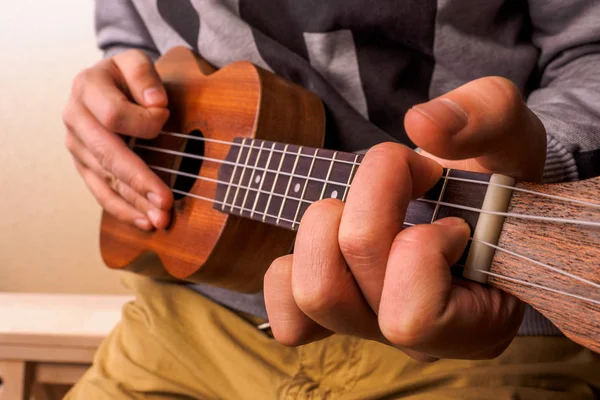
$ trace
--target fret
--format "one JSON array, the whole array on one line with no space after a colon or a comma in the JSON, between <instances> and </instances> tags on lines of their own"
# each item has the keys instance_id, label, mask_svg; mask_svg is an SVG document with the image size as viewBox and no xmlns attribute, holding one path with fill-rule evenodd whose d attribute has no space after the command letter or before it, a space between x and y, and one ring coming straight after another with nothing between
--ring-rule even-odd
<instances>
[{"instance_id":1,"label":"fret","mask_svg":"<svg viewBox=\"0 0 600 400\"><path fill-rule=\"evenodd\" d=\"M318 200L322 200L326 190L328 181L329 181L334 164L335 166L335 161L337 153L338 152L334 152L333 156L330 162L330 164L327 175L325 179L321 193ZM335 193L330 197L334 198L337 198L337 191L334 190L332 193Z\"/></svg>"},{"instance_id":2,"label":"fret","mask_svg":"<svg viewBox=\"0 0 600 400\"><path fill-rule=\"evenodd\" d=\"M238 153L236 158L235 165L233 168L233 171L229 180L229 184L227 187L227 189L223 199L224 199L222 205L222 210L225 210L226 202L229 192L230 192L235 174L239 165L239 160L243 152L246 139L245 137L242 142L242 146L238 147L236 146ZM245 165L247 164L244 164L244 171L245 169ZM234 200L232 201L235 201L235 197L234 195ZM248 156L250 152L249 150L248 154ZM237 191L236 194L237 196Z\"/></svg>"},{"instance_id":3,"label":"fret","mask_svg":"<svg viewBox=\"0 0 600 400\"><path fill-rule=\"evenodd\" d=\"M246 174L247 167L252 155L254 149L251 142L246 156L240 176L239 183L243 182L244 177ZM237 201L239 193L241 186L237 185L234 196L231 202L230 201L231 207L230 212L234 212L234 207ZM236 174L232 174L232 182L236 180L234 176ZM242 144L245 144L247 138L244 138ZM227 195L225 198L225 203L227 203ZM241 153L245 147L243 145Z\"/></svg>"},{"instance_id":4,"label":"fret","mask_svg":"<svg viewBox=\"0 0 600 400\"><path fill-rule=\"evenodd\" d=\"M265 170L261 178L254 182L259 185L257 194L256 195L250 215L251 219L253 217L255 212L258 201L261 196L262 189L265 183L268 179L269 168L270 162L273 156L273 150L275 147L276 142L273 142L270 151L268 151L268 157L265 166ZM264 141L260 146L264 145Z\"/></svg>"},{"instance_id":5,"label":"fret","mask_svg":"<svg viewBox=\"0 0 600 400\"><path fill-rule=\"evenodd\" d=\"M299 199L298 205L293 219L294 223L292 225L291 229L295 231L295 225L299 224L299 220L298 217L300 213L301 207L302 209L303 200L310 182L310 178L315 164L317 160L317 156L320 149L315 149L313 158L312 158L310 166L303 186L302 193Z\"/></svg>"},{"instance_id":6,"label":"fret","mask_svg":"<svg viewBox=\"0 0 600 400\"><path fill-rule=\"evenodd\" d=\"M286 144L283 153L282 152L275 176L273 185L271 187L271 191L268 198L266 206L264 209L265 213L263 216L263 222L265 222L273 196L273 194L276 189L278 181L284 161L286 157L289 145ZM275 142L273 147L275 149ZM285 199L281 200L284 201Z\"/></svg>"},{"instance_id":7,"label":"fret","mask_svg":"<svg viewBox=\"0 0 600 400\"><path fill-rule=\"evenodd\" d=\"M479 209L482 207L485 195L489 186L476 183L446 180L447 184L443 196L440 197L442 202L453 204L458 204ZM439 210L436 219L440 219L452 216L464 219L469 224L472 233L476 228L480 213L473 211L464 210L446 206L439 206ZM486 174L455 170L448 171L448 176L468 179L487 183L492 175ZM470 250L471 242L469 242L463 254L456 265L465 265L466 261L466 257Z\"/></svg>"},{"instance_id":8,"label":"fret","mask_svg":"<svg viewBox=\"0 0 600 400\"><path fill-rule=\"evenodd\" d=\"M481 209L485 195L489 186L476 183L455 181L453 180L447 180L447 185L443 195L440 200L446 203L459 204L463 206ZM440 206L437 219L440 219L451 216L459 217L464 219L470 224L473 229L476 225L479 213L474 211L463 210L447 206ZM481 182L488 182L491 176L487 174L456 170L453 170L448 173L448 177L454 177L468 179Z\"/></svg>"},{"instance_id":9,"label":"fret","mask_svg":"<svg viewBox=\"0 0 600 400\"><path fill-rule=\"evenodd\" d=\"M267 223L276 224L278 211L281 204L284 200L285 189L288 177L283 174L283 172L289 170L293 164L293 160L288 153L288 149L293 146L276 143L272 150L273 154L271 160L265 173L265 180L264 185L261 196L259 197L257 209L264 210L266 215L261 220Z\"/></svg>"},{"instance_id":10,"label":"fret","mask_svg":"<svg viewBox=\"0 0 600 400\"><path fill-rule=\"evenodd\" d=\"M351 168L351 170L348 176L348 179L346 183L346 188L344 189L344 193L342 197L342 201L345 202L347 198L347 195L349 190L350 184L354 177L354 173L356 169L356 166L359 162L359 158L360 160L361 156L357 154L354 159L354 163Z\"/></svg>"},{"instance_id":11,"label":"fret","mask_svg":"<svg viewBox=\"0 0 600 400\"><path fill-rule=\"evenodd\" d=\"M293 175L291 172L286 178L289 184L281 185L282 192L285 196L281 211L281 217L290 220L298 222L301 215L297 208L301 209L304 202L307 208L310 204L303 196L303 192L309 180L307 177L312 166L315 149L302 147L290 146L289 151L293 152L294 156L286 158L286 162L284 162L284 170L289 171L293 170ZM293 230L293 224L282 223L279 225ZM297 162L295 157L298 156ZM297 149L297 153L293 151Z\"/></svg>"},{"instance_id":12,"label":"fret","mask_svg":"<svg viewBox=\"0 0 600 400\"><path fill-rule=\"evenodd\" d=\"M443 182L439 197L438 198L438 202L442 202L445 192L447 185L449 181L448 179L443 179L448 177L450 172L451 172L451 169L445 169L444 173L442 178ZM436 220L439 213L440 208L440 204L439 203L435 205L435 208L430 222L432 223Z\"/></svg>"},{"instance_id":13,"label":"fret","mask_svg":"<svg viewBox=\"0 0 600 400\"><path fill-rule=\"evenodd\" d=\"M300 221L302 217L310 205L314 202L321 200L321 196L330 197L333 193L335 182L328 182L329 169L332 165L332 159L335 153L334 151L325 149L319 149L314 157L314 162L308 178L305 177L305 181L304 190L301 203L298 211L294 218L296 221ZM323 191L327 188L332 188L333 190L328 192ZM338 193L342 191L338 186Z\"/></svg>"},{"instance_id":14,"label":"fret","mask_svg":"<svg viewBox=\"0 0 600 400\"><path fill-rule=\"evenodd\" d=\"M252 171L249 177L248 182L244 183L243 180L239 182L241 186L246 188L243 200L240 206L240 215L243 216L244 211L250 212L246 205L249 198L252 204L258 192L250 190L256 179L261 180L262 176L260 170L257 176L257 167L259 167L261 158L263 155L264 146L265 142L261 140L259 149L254 163L254 167L251 167ZM253 144L255 144L257 140L252 140Z\"/></svg>"},{"instance_id":15,"label":"fret","mask_svg":"<svg viewBox=\"0 0 600 400\"><path fill-rule=\"evenodd\" d=\"M335 155L335 163L333 163L333 168L327 180L325 194L322 198L336 198L345 201L346 199L350 184L353 178L354 173L356 170L356 165L355 161L360 160L362 156L348 153L338 152Z\"/></svg>"},{"instance_id":16,"label":"fret","mask_svg":"<svg viewBox=\"0 0 600 400\"><path fill-rule=\"evenodd\" d=\"M264 167L257 167L257 176L261 176L259 181L256 177L250 185L250 190L255 192L253 207L252 218L259 212L263 216L259 219L263 222L275 224L277 208L283 199L282 195L285 185L285 180L282 179L281 172L286 165L290 163L286 161L286 154L281 150L289 145L273 142L264 142L265 148L270 147L265 150L266 161Z\"/></svg>"},{"instance_id":17,"label":"fret","mask_svg":"<svg viewBox=\"0 0 600 400\"><path fill-rule=\"evenodd\" d=\"M303 148L301 145L298 149L291 172L291 176L287 180L287 184L284 193L287 196L289 192L293 179L293 177L296 171L298 164ZM285 205L287 198L288 197L283 198L277 214L276 224L279 225Z\"/></svg>"}]
</instances>

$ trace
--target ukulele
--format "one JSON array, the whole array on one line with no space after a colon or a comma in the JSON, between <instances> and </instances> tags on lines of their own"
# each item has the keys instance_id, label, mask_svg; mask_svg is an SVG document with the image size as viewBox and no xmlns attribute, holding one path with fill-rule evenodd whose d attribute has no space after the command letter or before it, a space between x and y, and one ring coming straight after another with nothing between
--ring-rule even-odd
<instances>
[{"instance_id":1,"label":"ukulele","mask_svg":"<svg viewBox=\"0 0 600 400\"><path fill-rule=\"evenodd\" d=\"M162 132L153 140L130 139L130 146L172 189L175 197L171 224L167 229L144 232L119 222L108 213L103 214L100 239L102 256L108 267L128 270L161 279L207 283L242 292L254 292L261 289L264 274L273 260L290 252L301 217L311 203L327 197L345 200L353 178L362 159L361 155L323 149L325 117L322 103L314 94L248 62L237 62L217 70L185 48L175 48L158 60L156 67L168 93L170 117ZM600 202L587 200L597 197L600 189L600 179L549 185L517 183L509 177L446 169L442 178L426 195L409 203L404 226L426 223L449 216L459 216L469 222L473 235L457 267L466 278L496 287L517 297L540 311L571 339L595 351L600 351ZM158 258L160 262L133 262L145 258Z\"/></svg>"}]
</instances>

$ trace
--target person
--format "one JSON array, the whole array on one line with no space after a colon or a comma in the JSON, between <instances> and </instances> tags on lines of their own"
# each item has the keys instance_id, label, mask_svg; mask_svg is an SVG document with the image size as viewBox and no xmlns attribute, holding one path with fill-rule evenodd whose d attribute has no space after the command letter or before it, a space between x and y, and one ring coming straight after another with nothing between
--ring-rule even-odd
<instances>
[{"instance_id":1,"label":"person","mask_svg":"<svg viewBox=\"0 0 600 400\"><path fill-rule=\"evenodd\" d=\"M169 116L168 99L152 63L173 46L185 45L219 68L237 60L248 60L316 93L324 101L327 117L326 147L348 151L368 150L352 184L346 203L331 199L315 202L302 218L293 254L274 260L265 277L263 293L241 294L202 284L169 284L134 275L124 278L137 299L124 307L122 320L100 347L90 370L69 393L66 399L239 399L364 399L387 398L436 399L500 398L589 399L600 393L600 361L597 355L569 341L544 317L499 290L452 278L448 267L456 262L468 242L469 229L462 219L450 218L405 229L401 225L408 200L424 193L441 175L441 165L466 170L503 173L522 180L551 182L582 179L598 173L600 106L600 2L547 0L470 2L463 0L340 1L194 0L96 0L96 35L106 58L77 75L63 117L67 129L66 144L83 179L105 211L145 231L167 227L173 198L169 188L119 139L119 134L142 138L155 137ZM259 329L268 319L272 332Z\"/></svg>"}]
</instances>

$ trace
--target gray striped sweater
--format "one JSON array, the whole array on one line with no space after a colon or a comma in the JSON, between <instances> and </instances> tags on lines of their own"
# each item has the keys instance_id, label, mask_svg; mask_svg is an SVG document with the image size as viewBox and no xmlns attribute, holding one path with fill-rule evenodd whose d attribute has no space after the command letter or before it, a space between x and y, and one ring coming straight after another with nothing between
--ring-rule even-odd
<instances>
[{"instance_id":1,"label":"gray striped sweater","mask_svg":"<svg viewBox=\"0 0 600 400\"><path fill-rule=\"evenodd\" d=\"M395 141L412 146L404 131L403 116L412 105L438 96L476 78L493 74L509 78L522 90L529 106L544 123L549 138L544 178L547 182L581 179L600 174L600 0L590 0L268 0L96 0L96 23L98 43L108 57L129 48L140 48L155 58L177 44L193 49L218 68L237 60L247 60L302 85L320 96L327 108L327 130L326 147L352 151L366 148L383 141ZM203 285L190 285L193 289L228 307L266 317L262 293L245 295ZM558 330L529 308L520 334L555 334Z\"/></svg>"}]
</instances>

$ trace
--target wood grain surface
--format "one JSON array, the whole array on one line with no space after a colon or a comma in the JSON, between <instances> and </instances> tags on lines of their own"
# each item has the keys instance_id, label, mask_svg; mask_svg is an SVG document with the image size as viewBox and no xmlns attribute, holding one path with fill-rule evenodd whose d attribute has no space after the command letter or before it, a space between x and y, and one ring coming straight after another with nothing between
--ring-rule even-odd
<instances>
[{"instance_id":1,"label":"wood grain surface","mask_svg":"<svg viewBox=\"0 0 600 400\"><path fill-rule=\"evenodd\" d=\"M498 246L547 265L543 266L501 251L496 251L490 272L528 283L526 284L490 276L489 284L514 295L534 307L548 318L571 339L600 353L600 228L573 224L539 221L508 217L505 222ZM524 193L514 192L509 211L511 213L600 222L600 209ZM598 196L600 192L600 177L589 180L563 184L541 185L519 183L518 187L554 195L589 201L600 207ZM584 300L550 290L556 290L595 301ZM567 277L556 270L573 275Z\"/></svg>"}]
</instances>

